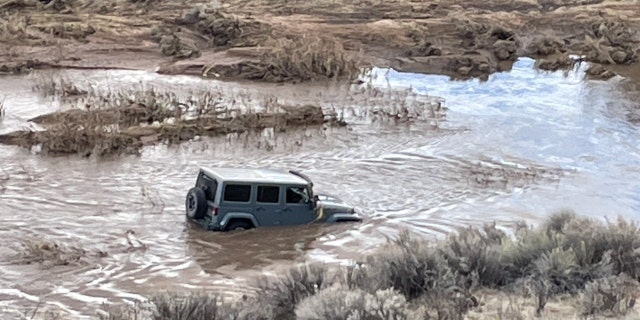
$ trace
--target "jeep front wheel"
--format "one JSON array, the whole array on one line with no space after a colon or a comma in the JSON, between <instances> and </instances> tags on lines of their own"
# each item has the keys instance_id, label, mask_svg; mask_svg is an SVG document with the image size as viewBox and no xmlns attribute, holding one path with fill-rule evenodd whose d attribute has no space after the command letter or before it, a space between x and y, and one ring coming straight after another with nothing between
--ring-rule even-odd
<instances>
[{"instance_id":1,"label":"jeep front wheel","mask_svg":"<svg viewBox=\"0 0 640 320\"><path fill-rule=\"evenodd\" d=\"M194 219L200 219L204 218L208 207L206 196L203 190L199 188L194 187L189 190L187 194L185 204L187 217Z\"/></svg>"}]
</instances>

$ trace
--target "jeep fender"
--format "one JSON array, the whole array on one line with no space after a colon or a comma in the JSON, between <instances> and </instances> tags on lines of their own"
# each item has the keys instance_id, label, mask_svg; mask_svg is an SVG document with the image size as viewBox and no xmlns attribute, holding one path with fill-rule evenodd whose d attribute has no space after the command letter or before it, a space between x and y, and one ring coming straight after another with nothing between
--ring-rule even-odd
<instances>
[{"instance_id":1,"label":"jeep fender","mask_svg":"<svg viewBox=\"0 0 640 320\"><path fill-rule=\"evenodd\" d=\"M220 225L223 229L227 224L227 223L233 219L243 219L250 220L254 227L258 227L259 225L257 221L253 215L248 213L240 213L230 212L229 214L228 212L220 222Z\"/></svg>"},{"instance_id":2,"label":"jeep fender","mask_svg":"<svg viewBox=\"0 0 640 320\"><path fill-rule=\"evenodd\" d=\"M330 223L343 222L360 222L363 220L360 217L351 213L335 213L326 219L326 222Z\"/></svg>"}]
</instances>

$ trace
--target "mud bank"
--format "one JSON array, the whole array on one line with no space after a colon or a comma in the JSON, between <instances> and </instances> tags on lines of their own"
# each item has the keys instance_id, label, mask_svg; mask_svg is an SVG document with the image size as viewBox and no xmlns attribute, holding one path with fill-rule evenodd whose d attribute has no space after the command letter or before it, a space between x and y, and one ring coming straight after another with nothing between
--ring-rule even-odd
<instances>
[{"instance_id":1,"label":"mud bank","mask_svg":"<svg viewBox=\"0 0 640 320\"><path fill-rule=\"evenodd\" d=\"M433 1L426 3L403 0L363 2L354 0L328 1L296 1L230 0L214 4L200 0L139 2L120 0L106 4L88 1L55 1L55 5L48 6L34 0L4 0L0 5L3 9L0 36L3 49L0 53L0 73L27 72L34 68L114 68L156 70L168 74L193 74L217 78L240 78L265 81L302 81L329 78L354 79L360 68L373 65L411 72L448 75L457 78L485 78L491 73L510 70L514 59L525 56L543 60L540 68L555 70L571 66L570 53L604 66L635 64L638 59L638 39L636 33L640 25L640 15L637 1L584 1L538 0L508 1L496 0L479 3L472 1ZM607 76L606 70L593 73Z\"/></svg>"}]
</instances>

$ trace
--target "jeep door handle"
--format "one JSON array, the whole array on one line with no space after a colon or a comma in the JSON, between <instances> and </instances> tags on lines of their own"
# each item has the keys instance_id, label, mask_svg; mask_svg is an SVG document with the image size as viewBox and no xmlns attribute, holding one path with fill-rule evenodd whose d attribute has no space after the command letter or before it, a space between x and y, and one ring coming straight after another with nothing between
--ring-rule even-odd
<instances>
[{"instance_id":1,"label":"jeep door handle","mask_svg":"<svg viewBox=\"0 0 640 320\"><path fill-rule=\"evenodd\" d=\"M256 211L263 211L266 209L263 207L258 207L257 206Z\"/></svg>"},{"instance_id":2,"label":"jeep door handle","mask_svg":"<svg viewBox=\"0 0 640 320\"><path fill-rule=\"evenodd\" d=\"M289 212L293 210L290 208L286 208L282 210L285 212Z\"/></svg>"}]
</instances>

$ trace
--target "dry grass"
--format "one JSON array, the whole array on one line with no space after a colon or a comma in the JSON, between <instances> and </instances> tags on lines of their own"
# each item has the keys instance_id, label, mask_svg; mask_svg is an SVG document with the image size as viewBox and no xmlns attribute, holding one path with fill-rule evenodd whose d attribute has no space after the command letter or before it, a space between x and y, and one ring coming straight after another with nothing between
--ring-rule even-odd
<instances>
[{"instance_id":1,"label":"dry grass","mask_svg":"<svg viewBox=\"0 0 640 320\"><path fill-rule=\"evenodd\" d=\"M80 89L69 79L64 77L59 77L57 78L50 74L45 75L39 74L35 74L33 78L34 80L34 85L32 86L32 90L38 92L44 97L51 97L62 98L69 97L86 95L89 91Z\"/></svg>"},{"instance_id":2,"label":"dry grass","mask_svg":"<svg viewBox=\"0 0 640 320\"><path fill-rule=\"evenodd\" d=\"M346 79L351 80L356 78L362 74L359 61L347 53L339 42L310 35L303 35L302 37L291 39L284 38L273 40L273 51L265 52L261 58L261 63L265 65L266 70L262 78L271 81L302 80L300 81L323 79Z\"/></svg>"},{"instance_id":3,"label":"dry grass","mask_svg":"<svg viewBox=\"0 0 640 320\"><path fill-rule=\"evenodd\" d=\"M243 62L237 65L225 66L215 66L207 69L204 74L205 77L217 77L221 75L228 77L239 77L252 80L261 80L271 82L298 82L318 80L354 80L367 71L367 66L360 61L355 54L347 52L339 41L334 39L327 39L317 36L307 34L291 38L282 38L272 39L264 43L267 49L262 50L258 62Z\"/></svg>"}]
</instances>

